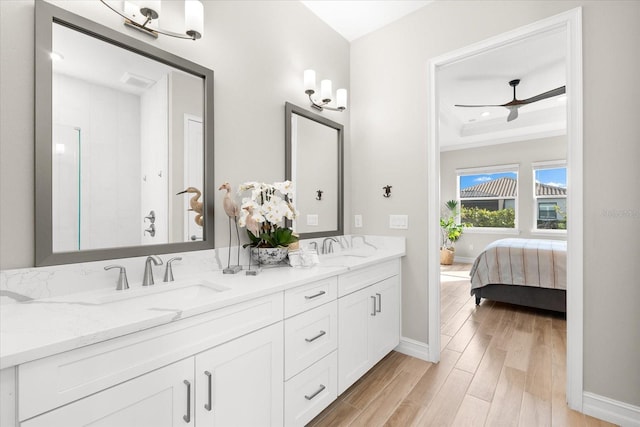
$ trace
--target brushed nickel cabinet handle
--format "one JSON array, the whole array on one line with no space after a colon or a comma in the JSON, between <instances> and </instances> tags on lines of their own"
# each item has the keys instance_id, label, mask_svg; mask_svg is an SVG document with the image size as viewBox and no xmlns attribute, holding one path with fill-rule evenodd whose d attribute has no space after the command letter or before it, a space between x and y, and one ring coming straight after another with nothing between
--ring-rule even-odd
<instances>
[{"instance_id":1,"label":"brushed nickel cabinet handle","mask_svg":"<svg viewBox=\"0 0 640 427\"><path fill-rule=\"evenodd\" d=\"M313 299L315 298L323 295L327 293L325 291L321 291L316 294L309 296L305 296L305 299Z\"/></svg>"},{"instance_id":2,"label":"brushed nickel cabinet handle","mask_svg":"<svg viewBox=\"0 0 640 427\"><path fill-rule=\"evenodd\" d=\"M324 390L326 388L324 385L320 384L319 389L314 392L313 394L304 396L306 400L311 400Z\"/></svg>"},{"instance_id":3,"label":"brushed nickel cabinet handle","mask_svg":"<svg viewBox=\"0 0 640 427\"><path fill-rule=\"evenodd\" d=\"M191 412L190 408L191 404L191 384L189 381L185 380L184 379L184 383L187 387L187 411L186 415L183 416L183 420L187 423L190 423L191 417Z\"/></svg>"},{"instance_id":4,"label":"brushed nickel cabinet handle","mask_svg":"<svg viewBox=\"0 0 640 427\"><path fill-rule=\"evenodd\" d=\"M204 373L207 377L208 385L208 398L207 402L204 406L204 407L207 411L211 411L212 407L212 375L209 371L205 371Z\"/></svg>"},{"instance_id":5,"label":"brushed nickel cabinet handle","mask_svg":"<svg viewBox=\"0 0 640 427\"><path fill-rule=\"evenodd\" d=\"M380 293L376 293L376 294L378 301L378 305L377 312L381 312L381 295Z\"/></svg>"},{"instance_id":6,"label":"brushed nickel cabinet handle","mask_svg":"<svg viewBox=\"0 0 640 427\"><path fill-rule=\"evenodd\" d=\"M311 342L312 342L326 334L326 332L322 330L321 330L318 335L315 336L311 338L305 338L305 341L310 343Z\"/></svg>"},{"instance_id":7,"label":"brushed nickel cabinet handle","mask_svg":"<svg viewBox=\"0 0 640 427\"><path fill-rule=\"evenodd\" d=\"M376 316L376 298L375 296L371 296L371 297L373 301L373 310L371 314L372 316Z\"/></svg>"}]
</instances>

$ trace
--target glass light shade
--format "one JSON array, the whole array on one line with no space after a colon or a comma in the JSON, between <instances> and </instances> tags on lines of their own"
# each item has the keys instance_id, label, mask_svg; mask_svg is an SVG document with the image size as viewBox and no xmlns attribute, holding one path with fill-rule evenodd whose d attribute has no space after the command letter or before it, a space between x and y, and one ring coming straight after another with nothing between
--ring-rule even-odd
<instances>
[{"instance_id":1,"label":"glass light shade","mask_svg":"<svg viewBox=\"0 0 640 427\"><path fill-rule=\"evenodd\" d=\"M337 90L336 95L337 108L346 108L347 106L347 90L343 88Z\"/></svg>"},{"instance_id":2,"label":"glass light shade","mask_svg":"<svg viewBox=\"0 0 640 427\"><path fill-rule=\"evenodd\" d=\"M202 36L204 31L204 11L202 2L198 0L185 0L185 23L187 31L192 31L196 32Z\"/></svg>"},{"instance_id":3,"label":"glass light shade","mask_svg":"<svg viewBox=\"0 0 640 427\"><path fill-rule=\"evenodd\" d=\"M316 75L314 70L308 69L304 71L304 89L306 94L308 91L315 92L316 88Z\"/></svg>"},{"instance_id":4,"label":"glass light shade","mask_svg":"<svg viewBox=\"0 0 640 427\"><path fill-rule=\"evenodd\" d=\"M322 102L331 102L332 86L331 80L322 80L321 83L321 92L320 90Z\"/></svg>"}]
</instances>

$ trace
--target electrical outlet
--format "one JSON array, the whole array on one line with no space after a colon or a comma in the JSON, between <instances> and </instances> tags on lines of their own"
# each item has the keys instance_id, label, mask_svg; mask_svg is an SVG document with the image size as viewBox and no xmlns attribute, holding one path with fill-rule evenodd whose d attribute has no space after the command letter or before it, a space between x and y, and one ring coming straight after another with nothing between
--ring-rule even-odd
<instances>
[{"instance_id":1,"label":"electrical outlet","mask_svg":"<svg viewBox=\"0 0 640 427\"><path fill-rule=\"evenodd\" d=\"M389 215L389 228L392 229L408 229L408 215Z\"/></svg>"},{"instance_id":2,"label":"electrical outlet","mask_svg":"<svg viewBox=\"0 0 640 427\"><path fill-rule=\"evenodd\" d=\"M309 226L317 226L318 224L318 215L316 214L307 214L306 219L306 224Z\"/></svg>"},{"instance_id":3,"label":"electrical outlet","mask_svg":"<svg viewBox=\"0 0 640 427\"><path fill-rule=\"evenodd\" d=\"M354 227L357 228L362 228L363 226L363 222L362 215L358 214L356 215L354 215Z\"/></svg>"}]
</instances>

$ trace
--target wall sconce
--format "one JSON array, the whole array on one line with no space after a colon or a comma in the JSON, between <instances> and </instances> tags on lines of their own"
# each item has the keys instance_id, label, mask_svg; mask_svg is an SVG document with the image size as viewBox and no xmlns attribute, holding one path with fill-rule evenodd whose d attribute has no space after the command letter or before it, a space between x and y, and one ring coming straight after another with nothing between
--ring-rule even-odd
<instances>
[{"instance_id":1,"label":"wall sconce","mask_svg":"<svg viewBox=\"0 0 640 427\"><path fill-rule=\"evenodd\" d=\"M185 24L186 30L184 34L149 26L149 24L153 24L160 16L161 4L161 0L139 0L135 1L129 0L124 1L124 10L122 11L108 3L107 0L99 0L107 7L125 19L124 25L138 30L155 38L160 34L178 38L194 40L200 39L203 35L204 19L203 3L199 0L184 0L185 10Z\"/></svg>"},{"instance_id":2,"label":"wall sconce","mask_svg":"<svg viewBox=\"0 0 640 427\"><path fill-rule=\"evenodd\" d=\"M313 99L312 96L316 91L316 75L314 70L309 69L304 71L304 84L305 92L309 97L312 107L321 111L324 109L335 111L345 111L347 104L347 90L342 88L336 91L336 107L327 106L332 100L332 87L331 80L322 80L320 84L320 93L321 101L319 102Z\"/></svg>"}]
</instances>

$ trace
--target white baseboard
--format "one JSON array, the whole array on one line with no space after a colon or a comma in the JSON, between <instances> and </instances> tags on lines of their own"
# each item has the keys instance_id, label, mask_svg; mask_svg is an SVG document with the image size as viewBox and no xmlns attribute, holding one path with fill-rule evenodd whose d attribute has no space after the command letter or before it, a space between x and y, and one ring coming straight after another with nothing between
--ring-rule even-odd
<instances>
[{"instance_id":1,"label":"white baseboard","mask_svg":"<svg viewBox=\"0 0 640 427\"><path fill-rule=\"evenodd\" d=\"M472 257L466 257L458 256L454 256L454 262L463 263L472 263L474 262L476 258Z\"/></svg>"},{"instance_id":2,"label":"white baseboard","mask_svg":"<svg viewBox=\"0 0 640 427\"><path fill-rule=\"evenodd\" d=\"M583 412L588 415L625 427L640 427L640 407L615 400L588 392L583 392Z\"/></svg>"},{"instance_id":3,"label":"white baseboard","mask_svg":"<svg viewBox=\"0 0 640 427\"><path fill-rule=\"evenodd\" d=\"M429 345L406 337L401 337L399 345L394 349L397 351L404 354L418 358L425 361L431 362L429 350Z\"/></svg>"}]
</instances>

